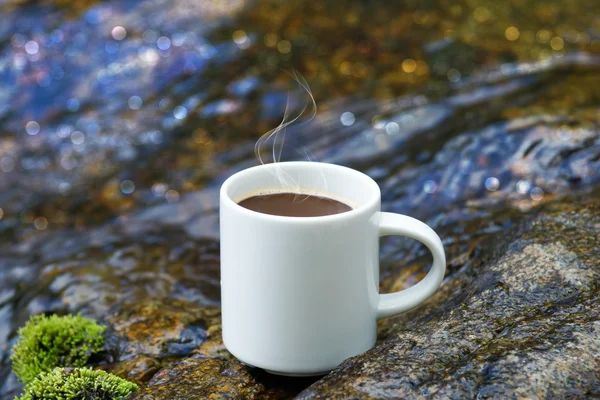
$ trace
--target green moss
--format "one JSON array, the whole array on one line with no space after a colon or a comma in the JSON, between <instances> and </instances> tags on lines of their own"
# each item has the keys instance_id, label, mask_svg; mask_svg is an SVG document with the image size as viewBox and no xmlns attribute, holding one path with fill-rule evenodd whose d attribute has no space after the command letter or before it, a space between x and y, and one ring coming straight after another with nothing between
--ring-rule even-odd
<instances>
[{"instance_id":1,"label":"green moss","mask_svg":"<svg viewBox=\"0 0 600 400\"><path fill-rule=\"evenodd\" d=\"M47 372L58 366L65 367L81 367L85 366L91 354L101 351L104 340L103 335L106 328L80 315L59 316L53 315L49 317L43 316L33 316L24 327L19 330L19 339L13 349L13 354L11 358L13 370L21 382L26 384L32 381L40 372Z\"/></svg>"},{"instance_id":2,"label":"green moss","mask_svg":"<svg viewBox=\"0 0 600 400\"><path fill-rule=\"evenodd\" d=\"M101 370L94 370L90 368L56 368L49 372L44 372L40 374L31 382L25 387L25 394L14 400L117 400L124 399L139 389L137 385L121 378Z\"/></svg>"}]
</instances>

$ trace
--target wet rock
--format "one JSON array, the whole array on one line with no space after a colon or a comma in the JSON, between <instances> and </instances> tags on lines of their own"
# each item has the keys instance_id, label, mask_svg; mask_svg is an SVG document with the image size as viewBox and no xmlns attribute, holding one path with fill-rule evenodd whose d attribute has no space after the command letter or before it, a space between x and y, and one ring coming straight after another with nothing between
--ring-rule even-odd
<instances>
[{"instance_id":1,"label":"wet rock","mask_svg":"<svg viewBox=\"0 0 600 400\"><path fill-rule=\"evenodd\" d=\"M123 340L120 345L121 359L133 354L140 354L160 356L169 356L187 354L202 343L207 338L207 328L216 325L220 319L220 310L215 307L202 307L186 301L173 299L155 300L149 299L136 304L121 306L116 314L110 317L108 321L111 325L115 335Z\"/></svg>"},{"instance_id":2,"label":"wet rock","mask_svg":"<svg viewBox=\"0 0 600 400\"><path fill-rule=\"evenodd\" d=\"M178 363L171 368L162 370L149 382L148 386L136 395L134 399L143 400L152 400L167 399L180 400L187 399L191 400L200 399L255 399L259 397L264 398L265 390L263 386L257 383L249 373L247 368L238 362L229 360L211 359L204 360L189 358Z\"/></svg>"},{"instance_id":3,"label":"wet rock","mask_svg":"<svg viewBox=\"0 0 600 400\"><path fill-rule=\"evenodd\" d=\"M271 375L259 369L246 367L227 351L222 341L220 311L214 307L201 307L185 300L155 299L141 304L120 306L118 312L108 318L111 330L108 348L114 349L114 362L99 367L141 385L142 389L134 398L139 400L206 399L286 399L290 398L314 382L317 378L290 378Z\"/></svg>"},{"instance_id":4,"label":"wet rock","mask_svg":"<svg viewBox=\"0 0 600 400\"><path fill-rule=\"evenodd\" d=\"M588 203L551 205L502 235L502 240L497 236L481 249L481 257L470 257L458 271L450 275L439 292L419 309L383 322L387 327L387 337L372 350L347 361L332 373L300 394L300 399L365 398L571 398L600 394L600 366L600 313L599 300L600 256L598 228L600 224L600 202L596 200Z\"/></svg>"},{"instance_id":5,"label":"wet rock","mask_svg":"<svg viewBox=\"0 0 600 400\"><path fill-rule=\"evenodd\" d=\"M442 289L420 308L380 323L380 342L373 350L347 361L322 380L278 377L243 365L227 352L221 338L220 314L217 308L199 306L184 300L163 299L122 306L108 318L115 335L123 339L121 361L111 366L112 372L143 385L135 400L228 398L241 399L285 399L297 395L302 399L390 398L539 397L552 398L579 397L597 393L600 365L596 355L600 352L600 315L598 281L600 277L600 251L597 247L600 218L600 201L552 203L508 231L489 233L488 240L450 260L452 267ZM411 272L402 276L390 277L384 285L401 287L401 279L415 279Z\"/></svg>"},{"instance_id":6,"label":"wet rock","mask_svg":"<svg viewBox=\"0 0 600 400\"><path fill-rule=\"evenodd\" d=\"M157 358L145 355L137 355L137 356L117 364L116 366L108 367L111 373L133 382L139 385L141 385L151 379L154 374L160 369L161 365L160 361Z\"/></svg>"}]
</instances>

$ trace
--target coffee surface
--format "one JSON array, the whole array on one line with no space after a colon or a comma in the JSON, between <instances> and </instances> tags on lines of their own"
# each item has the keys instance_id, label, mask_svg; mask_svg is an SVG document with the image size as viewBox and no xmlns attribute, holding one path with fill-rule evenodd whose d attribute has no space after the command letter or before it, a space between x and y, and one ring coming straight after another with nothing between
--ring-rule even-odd
<instances>
[{"instance_id":1,"label":"coffee surface","mask_svg":"<svg viewBox=\"0 0 600 400\"><path fill-rule=\"evenodd\" d=\"M337 214L349 211L353 208L343 203L329 198L313 195L281 192L283 193L275 193L259 195L245 199L238 203L242 207L255 211L266 214L295 217L316 217Z\"/></svg>"}]
</instances>

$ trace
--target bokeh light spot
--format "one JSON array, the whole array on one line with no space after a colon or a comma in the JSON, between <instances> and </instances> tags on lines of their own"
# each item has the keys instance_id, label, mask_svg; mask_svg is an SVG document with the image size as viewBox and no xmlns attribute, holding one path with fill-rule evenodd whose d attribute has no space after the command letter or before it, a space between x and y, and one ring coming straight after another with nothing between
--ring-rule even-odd
<instances>
[{"instance_id":1,"label":"bokeh light spot","mask_svg":"<svg viewBox=\"0 0 600 400\"><path fill-rule=\"evenodd\" d=\"M372 125L375 129L384 129L386 124L386 123L381 115L375 115L372 119L371 121Z\"/></svg>"},{"instance_id":2,"label":"bokeh light spot","mask_svg":"<svg viewBox=\"0 0 600 400\"><path fill-rule=\"evenodd\" d=\"M45 230L48 226L48 221L45 217L39 216L40 217L36 217L33 222L36 229L39 230Z\"/></svg>"},{"instance_id":3,"label":"bokeh light spot","mask_svg":"<svg viewBox=\"0 0 600 400\"><path fill-rule=\"evenodd\" d=\"M72 131L72 130L71 126L64 124L60 125L59 125L56 131L56 134L61 138L65 138L69 136Z\"/></svg>"},{"instance_id":4,"label":"bokeh light spot","mask_svg":"<svg viewBox=\"0 0 600 400\"><path fill-rule=\"evenodd\" d=\"M556 51L562 50L564 46L564 41L561 37L555 36L557 37L553 37L550 41L550 45L553 50Z\"/></svg>"},{"instance_id":5,"label":"bokeh light spot","mask_svg":"<svg viewBox=\"0 0 600 400\"><path fill-rule=\"evenodd\" d=\"M520 33L519 29L513 26L509 26L505 31L505 36L507 40L511 41L515 41L520 37Z\"/></svg>"},{"instance_id":6,"label":"bokeh light spot","mask_svg":"<svg viewBox=\"0 0 600 400\"><path fill-rule=\"evenodd\" d=\"M186 108L182 106L176 106L173 111L173 115L176 119L181 120L185 118L186 118L188 112Z\"/></svg>"},{"instance_id":7,"label":"bokeh light spot","mask_svg":"<svg viewBox=\"0 0 600 400\"><path fill-rule=\"evenodd\" d=\"M518 193L523 194L527 194L529 191L531 187L531 185L529 181L525 180L521 180L517 182L516 188Z\"/></svg>"},{"instance_id":8,"label":"bokeh light spot","mask_svg":"<svg viewBox=\"0 0 600 400\"><path fill-rule=\"evenodd\" d=\"M489 10L487 8L483 7L477 7L473 12L473 17L476 21L481 23L485 22L490 18L491 14Z\"/></svg>"},{"instance_id":9,"label":"bokeh light spot","mask_svg":"<svg viewBox=\"0 0 600 400\"><path fill-rule=\"evenodd\" d=\"M345 112L341 115L340 119L341 123L345 126L350 126L354 124L355 122L355 117L353 113L351 112Z\"/></svg>"},{"instance_id":10,"label":"bokeh light spot","mask_svg":"<svg viewBox=\"0 0 600 400\"><path fill-rule=\"evenodd\" d=\"M59 192L63 195L68 195L71 190L71 184L66 182L62 182L59 186Z\"/></svg>"},{"instance_id":11,"label":"bokeh light spot","mask_svg":"<svg viewBox=\"0 0 600 400\"><path fill-rule=\"evenodd\" d=\"M290 42L286 40L282 40L278 42L277 47L278 51L283 54L289 53L291 50L292 46Z\"/></svg>"},{"instance_id":12,"label":"bokeh light spot","mask_svg":"<svg viewBox=\"0 0 600 400\"><path fill-rule=\"evenodd\" d=\"M409 73L411 73L415 71L417 67L417 64L415 60L411 59L405 59L402 63L401 65L404 72Z\"/></svg>"},{"instance_id":13,"label":"bokeh light spot","mask_svg":"<svg viewBox=\"0 0 600 400\"><path fill-rule=\"evenodd\" d=\"M153 194L158 197L162 197L166 192L167 191L167 187L165 184L161 183L156 183L152 186L152 190L151 188Z\"/></svg>"},{"instance_id":14,"label":"bokeh light spot","mask_svg":"<svg viewBox=\"0 0 600 400\"><path fill-rule=\"evenodd\" d=\"M264 36L264 42L266 46L270 47L274 47L277 45L278 41L278 35L275 33L269 33Z\"/></svg>"},{"instance_id":15,"label":"bokeh light spot","mask_svg":"<svg viewBox=\"0 0 600 400\"><path fill-rule=\"evenodd\" d=\"M143 103L143 101L141 97L139 96L133 95L135 96L131 96L128 100L128 105L130 109L134 110L138 110L142 107Z\"/></svg>"},{"instance_id":16,"label":"bokeh light spot","mask_svg":"<svg viewBox=\"0 0 600 400\"><path fill-rule=\"evenodd\" d=\"M186 38L186 34L182 32L177 32L172 35L171 40L173 46L178 47L182 46L185 42Z\"/></svg>"},{"instance_id":17,"label":"bokeh light spot","mask_svg":"<svg viewBox=\"0 0 600 400\"><path fill-rule=\"evenodd\" d=\"M35 41L28 41L25 45L25 49L28 54L33 55L39 52L39 44Z\"/></svg>"},{"instance_id":18,"label":"bokeh light spot","mask_svg":"<svg viewBox=\"0 0 600 400\"><path fill-rule=\"evenodd\" d=\"M120 26L116 26L112 29L111 33L112 37L116 40L118 41L122 40L126 37L127 33L126 29L124 27Z\"/></svg>"},{"instance_id":19,"label":"bokeh light spot","mask_svg":"<svg viewBox=\"0 0 600 400\"><path fill-rule=\"evenodd\" d=\"M386 132L390 135L396 135L400 133L400 127L398 123L394 122L389 122L386 126L385 128Z\"/></svg>"},{"instance_id":20,"label":"bokeh light spot","mask_svg":"<svg viewBox=\"0 0 600 400\"><path fill-rule=\"evenodd\" d=\"M535 188L531 189L530 194L531 199L535 201L541 201L544 195L544 190L539 187L533 187Z\"/></svg>"},{"instance_id":21,"label":"bokeh light spot","mask_svg":"<svg viewBox=\"0 0 600 400\"><path fill-rule=\"evenodd\" d=\"M135 184L130 180L125 180L121 182L120 186L121 192L127 195L133 193L135 190Z\"/></svg>"},{"instance_id":22,"label":"bokeh light spot","mask_svg":"<svg viewBox=\"0 0 600 400\"><path fill-rule=\"evenodd\" d=\"M80 145L84 143L85 139L85 135L80 131L74 131L71 135L71 139L72 143L76 145Z\"/></svg>"},{"instance_id":23,"label":"bokeh light spot","mask_svg":"<svg viewBox=\"0 0 600 400\"><path fill-rule=\"evenodd\" d=\"M551 37L551 32L547 30L543 29L538 31L537 30L536 37L537 41L540 43L544 44L549 42Z\"/></svg>"},{"instance_id":24,"label":"bokeh light spot","mask_svg":"<svg viewBox=\"0 0 600 400\"><path fill-rule=\"evenodd\" d=\"M170 190L166 192L165 196L166 200L170 203L173 203L179 201L180 196L178 192L175 190Z\"/></svg>"},{"instance_id":25,"label":"bokeh light spot","mask_svg":"<svg viewBox=\"0 0 600 400\"><path fill-rule=\"evenodd\" d=\"M488 177L485 181L485 186L487 190L492 192L498 190L500 184L499 180L495 177Z\"/></svg>"},{"instance_id":26,"label":"bokeh light spot","mask_svg":"<svg viewBox=\"0 0 600 400\"><path fill-rule=\"evenodd\" d=\"M461 72L456 69L450 69L447 73L447 77L449 81L454 83L460 81L461 77Z\"/></svg>"},{"instance_id":27,"label":"bokeh light spot","mask_svg":"<svg viewBox=\"0 0 600 400\"><path fill-rule=\"evenodd\" d=\"M159 49L164 51L168 50L171 46L171 41L168 37L164 36L162 36L158 38L156 42L157 46Z\"/></svg>"},{"instance_id":28,"label":"bokeh light spot","mask_svg":"<svg viewBox=\"0 0 600 400\"><path fill-rule=\"evenodd\" d=\"M30 121L28 122L27 122L25 127L26 131L28 134L33 136L38 134L40 131L40 126L38 122L36 121Z\"/></svg>"},{"instance_id":29,"label":"bokeh light spot","mask_svg":"<svg viewBox=\"0 0 600 400\"><path fill-rule=\"evenodd\" d=\"M248 39L248 37L244 30L236 30L233 34L232 36L235 43L239 45L244 44Z\"/></svg>"}]
</instances>

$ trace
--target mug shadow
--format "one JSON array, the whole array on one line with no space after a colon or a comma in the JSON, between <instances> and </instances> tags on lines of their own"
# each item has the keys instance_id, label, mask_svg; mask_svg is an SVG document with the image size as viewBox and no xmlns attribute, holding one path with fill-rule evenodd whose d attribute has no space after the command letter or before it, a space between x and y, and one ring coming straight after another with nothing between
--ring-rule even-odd
<instances>
[{"instance_id":1,"label":"mug shadow","mask_svg":"<svg viewBox=\"0 0 600 400\"><path fill-rule=\"evenodd\" d=\"M291 399L295 397L295 395L301 392L326 375L311 376L305 377L297 377L277 375L268 372L263 369L254 367L247 370L256 381L264 386L266 391L272 394L286 394L289 396L283 398Z\"/></svg>"}]
</instances>

